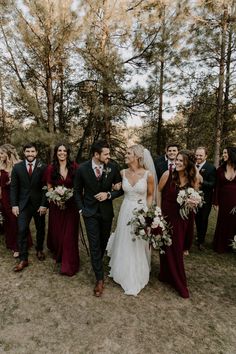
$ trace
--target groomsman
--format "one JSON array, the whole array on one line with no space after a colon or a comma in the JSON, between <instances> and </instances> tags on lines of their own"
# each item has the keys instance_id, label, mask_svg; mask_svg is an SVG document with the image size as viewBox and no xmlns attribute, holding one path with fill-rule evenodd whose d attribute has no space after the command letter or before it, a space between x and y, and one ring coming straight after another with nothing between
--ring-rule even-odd
<instances>
[{"instance_id":1,"label":"groomsman","mask_svg":"<svg viewBox=\"0 0 236 354\"><path fill-rule=\"evenodd\" d=\"M103 258L111 231L112 221L114 216L112 202L113 199L123 194L123 190L112 190L113 185L119 185L121 182L121 175L116 165L110 162L110 149L108 144L104 141L98 141L93 144L91 149L92 153L92 159L81 164L76 172L74 182L74 194L78 209L84 220L90 249L91 259L92 266L96 277L96 282L94 290L94 295L98 297L102 295L104 287L104 281Z\"/></svg>"},{"instance_id":2,"label":"groomsman","mask_svg":"<svg viewBox=\"0 0 236 354\"><path fill-rule=\"evenodd\" d=\"M204 243L208 225L208 220L212 205L212 201L213 191L215 185L216 179L216 169L213 164L209 163L207 160L207 149L204 147L198 147L195 152L196 162L196 166L203 178L203 181L200 188L204 194L204 203L202 207L198 211L195 217L195 220L197 232L197 243L199 250L204 250Z\"/></svg>"},{"instance_id":3,"label":"groomsman","mask_svg":"<svg viewBox=\"0 0 236 354\"><path fill-rule=\"evenodd\" d=\"M160 163L160 158L156 159L154 163L155 164L156 172L158 180L159 181L163 173L168 170L173 171L175 168L175 161L179 150L179 146L176 144L169 144L166 148L166 154Z\"/></svg>"},{"instance_id":4,"label":"groomsman","mask_svg":"<svg viewBox=\"0 0 236 354\"><path fill-rule=\"evenodd\" d=\"M43 177L46 165L36 158L38 153L35 143L28 143L23 147L23 151L25 159L22 161L14 165L11 176L11 188L10 195L13 214L17 217L18 223L18 240L20 256L20 263L13 269L17 272L21 271L28 266L28 247L27 242L29 226L31 219L34 219L36 230L36 255L39 260L44 260L45 256L43 252L43 246L45 234L45 217L47 201L43 189Z\"/></svg>"},{"instance_id":5,"label":"groomsman","mask_svg":"<svg viewBox=\"0 0 236 354\"><path fill-rule=\"evenodd\" d=\"M154 165L156 165L166 161L167 159L168 161L168 158L166 153L167 151L167 147L165 150L165 154L161 155L158 156L154 161Z\"/></svg>"}]
</instances>

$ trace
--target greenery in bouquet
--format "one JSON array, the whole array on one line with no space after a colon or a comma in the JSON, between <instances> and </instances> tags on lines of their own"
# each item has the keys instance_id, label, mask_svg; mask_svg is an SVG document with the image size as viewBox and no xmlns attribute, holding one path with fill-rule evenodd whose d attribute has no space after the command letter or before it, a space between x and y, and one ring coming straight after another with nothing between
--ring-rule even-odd
<instances>
[{"instance_id":1,"label":"greenery in bouquet","mask_svg":"<svg viewBox=\"0 0 236 354\"><path fill-rule=\"evenodd\" d=\"M154 249L158 249L161 254L165 253L164 248L166 246L170 246L172 243L170 232L170 227L166 220L165 220L163 216L160 208L154 205L150 206L152 207L148 207L144 206L140 208L134 208L133 213L134 217L127 224L132 226L133 242L137 239L142 239L148 242Z\"/></svg>"},{"instance_id":2,"label":"greenery in bouquet","mask_svg":"<svg viewBox=\"0 0 236 354\"><path fill-rule=\"evenodd\" d=\"M70 199L73 195L73 189L67 188L66 187L62 185L63 186L58 186L50 189L46 194L46 196L50 202L52 202L56 204L61 209L65 209L65 205L66 201Z\"/></svg>"},{"instance_id":3,"label":"greenery in bouquet","mask_svg":"<svg viewBox=\"0 0 236 354\"><path fill-rule=\"evenodd\" d=\"M192 210L195 214L199 208L203 205L204 201L203 197L203 193L198 191L194 190L194 188L188 187L190 188L181 189L178 194L177 198L177 202L180 206L180 215L182 219L188 219L189 214Z\"/></svg>"}]
</instances>

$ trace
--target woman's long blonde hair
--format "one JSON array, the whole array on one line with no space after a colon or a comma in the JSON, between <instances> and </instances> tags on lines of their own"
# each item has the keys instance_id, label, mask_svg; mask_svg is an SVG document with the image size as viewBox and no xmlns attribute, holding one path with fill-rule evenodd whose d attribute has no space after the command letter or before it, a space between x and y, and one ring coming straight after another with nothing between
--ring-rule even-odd
<instances>
[{"instance_id":1,"label":"woman's long blonde hair","mask_svg":"<svg viewBox=\"0 0 236 354\"><path fill-rule=\"evenodd\" d=\"M10 174L11 172L13 167L16 163L20 161L19 155L18 154L14 146L10 144L4 144L0 146L0 150L7 154L7 160L4 162L1 161L0 164L0 169L7 170Z\"/></svg>"},{"instance_id":2,"label":"woman's long blonde hair","mask_svg":"<svg viewBox=\"0 0 236 354\"><path fill-rule=\"evenodd\" d=\"M144 163L144 147L142 145L136 144L131 146L127 149L130 149L134 154L137 158L138 159L138 163L139 167L144 168L145 168Z\"/></svg>"}]
</instances>

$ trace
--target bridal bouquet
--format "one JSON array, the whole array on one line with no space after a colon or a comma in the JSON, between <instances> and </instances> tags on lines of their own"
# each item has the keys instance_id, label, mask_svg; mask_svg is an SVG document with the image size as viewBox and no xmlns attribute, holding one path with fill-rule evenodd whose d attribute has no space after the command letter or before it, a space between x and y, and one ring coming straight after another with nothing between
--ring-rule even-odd
<instances>
[{"instance_id":1,"label":"bridal bouquet","mask_svg":"<svg viewBox=\"0 0 236 354\"><path fill-rule=\"evenodd\" d=\"M67 188L66 187L62 185L63 186L58 186L50 189L46 194L46 196L50 202L57 204L60 209L65 209L65 202L70 199L73 195L73 189Z\"/></svg>"},{"instance_id":2,"label":"bridal bouquet","mask_svg":"<svg viewBox=\"0 0 236 354\"><path fill-rule=\"evenodd\" d=\"M162 215L161 209L153 204L150 208L146 207L140 208L142 209L134 208L133 213L134 217L129 221L127 225L132 225L133 241L135 241L137 237L139 239L143 239L149 242L149 246L150 244L154 248L159 250L161 254L165 253L163 246L171 246L172 242L170 234L170 227Z\"/></svg>"},{"instance_id":3,"label":"bridal bouquet","mask_svg":"<svg viewBox=\"0 0 236 354\"><path fill-rule=\"evenodd\" d=\"M180 215L182 219L188 219L189 212L192 211L195 213L197 212L198 208L202 206L204 202L203 197L203 195L199 192L190 187L179 191L177 198L177 202L180 206Z\"/></svg>"}]
</instances>

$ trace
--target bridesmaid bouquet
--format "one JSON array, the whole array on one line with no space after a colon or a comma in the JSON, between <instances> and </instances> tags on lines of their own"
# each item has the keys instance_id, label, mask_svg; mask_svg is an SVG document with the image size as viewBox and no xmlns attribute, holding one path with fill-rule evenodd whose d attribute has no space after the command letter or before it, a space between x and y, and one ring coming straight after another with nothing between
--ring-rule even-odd
<instances>
[{"instance_id":1,"label":"bridesmaid bouquet","mask_svg":"<svg viewBox=\"0 0 236 354\"><path fill-rule=\"evenodd\" d=\"M4 220L2 213L1 211L0 213L0 225L2 225Z\"/></svg>"},{"instance_id":2,"label":"bridesmaid bouquet","mask_svg":"<svg viewBox=\"0 0 236 354\"><path fill-rule=\"evenodd\" d=\"M235 234L233 241L232 239L232 245L231 243L232 249L236 251L236 236Z\"/></svg>"},{"instance_id":3,"label":"bridesmaid bouquet","mask_svg":"<svg viewBox=\"0 0 236 354\"><path fill-rule=\"evenodd\" d=\"M190 187L179 191L177 198L177 202L180 206L180 215L182 219L188 219L188 214L189 216L190 211L193 211L195 213L197 212L198 208L202 206L204 202L203 197L203 195L199 192Z\"/></svg>"},{"instance_id":4,"label":"bridesmaid bouquet","mask_svg":"<svg viewBox=\"0 0 236 354\"><path fill-rule=\"evenodd\" d=\"M163 246L171 246L172 242L170 234L170 227L162 215L161 209L153 204L150 208L146 207L140 209L136 208L133 211L134 217L129 221L127 225L132 225L132 232L133 236L132 240L135 242L136 238L145 240L154 248L159 250L161 254L165 253Z\"/></svg>"},{"instance_id":5,"label":"bridesmaid bouquet","mask_svg":"<svg viewBox=\"0 0 236 354\"><path fill-rule=\"evenodd\" d=\"M61 210L65 209L65 202L70 199L73 195L73 189L67 188L66 187L62 185L63 186L58 186L50 189L46 194L46 196L50 202L52 202L56 204Z\"/></svg>"}]
</instances>

